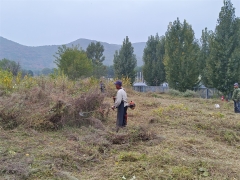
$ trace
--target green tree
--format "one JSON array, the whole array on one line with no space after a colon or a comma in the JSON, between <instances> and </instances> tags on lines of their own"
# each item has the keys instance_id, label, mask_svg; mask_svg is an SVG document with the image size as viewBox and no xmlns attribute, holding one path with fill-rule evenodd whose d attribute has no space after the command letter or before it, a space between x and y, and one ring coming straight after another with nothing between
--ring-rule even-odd
<instances>
[{"instance_id":1,"label":"green tree","mask_svg":"<svg viewBox=\"0 0 240 180\"><path fill-rule=\"evenodd\" d=\"M199 81L199 72L198 65L197 61L199 56L199 46L194 36L194 32L191 26L184 20L183 25L177 17L177 20L173 22L172 26L168 26L168 30L166 33L166 38L165 51L164 62L166 73L166 78L168 83L171 88L176 89L180 91L185 91L188 89L192 89Z\"/></svg>"},{"instance_id":2,"label":"green tree","mask_svg":"<svg viewBox=\"0 0 240 180\"><path fill-rule=\"evenodd\" d=\"M86 51L88 58L92 60L93 68L93 73L94 77L100 78L100 77L105 75L106 73L106 66L104 66L102 62L105 60L105 56L103 56L104 48L104 46L99 42L93 43L95 42L91 42L88 46L86 50Z\"/></svg>"},{"instance_id":3,"label":"green tree","mask_svg":"<svg viewBox=\"0 0 240 180\"><path fill-rule=\"evenodd\" d=\"M239 67L233 70L236 72L234 72L238 78L237 77L236 82L239 82L240 84L240 57L239 59L240 55L240 18L236 18L236 31L238 30L237 34L236 32L237 36L236 36L238 44L234 51L233 55L232 53L232 58L234 61L235 63L236 61L236 67Z\"/></svg>"},{"instance_id":4,"label":"green tree","mask_svg":"<svg viewBox=\"0 0 240 180\"><path fill-rule=\"evenodd\" d=\"M28 70L28 75L33 77L34 75L34 74L32 70Z\"/></svg>"},{"instance_id":5,"label":"green tree","mask_svg":"<svg viewBox=\"0 0 240 180\"><path fill-rule=\"evenodd\" d=\"M143 67L143 74L144 78L148 85L159 85L160 83L158 78L157 77L158 70L157 67L158 58L157 57L157 46L159 42L159 37L157 34L154 38L154 36L150 36L147 41L146 46L144 50L143 57L144 66Z\"/></svg>"},{"instance_id":6,"label":"green tree","mask_svg":"<svg viewBox=\"0 0 240 180\"><path fill-rule=\"evenodd\" d=\"M105 60L105 56L103 56L104 48L104 46L99 42L93 43L95 42L91 42L88 46L86 50L86 51L88 58L92 60L93 64L97 64L101 63Z\"/></svg>"},{"instance_id":7,"label":"green tree","mask_svg":"<svg viewBox=\"0 0 240 180\"><path fill-rule=\"evenodd\" d=\"M131 43L129 40L128 36L127 35L125 40L124 38L123 44L120 49L120 50L115 52L113 61L114 63L114 67L115 77L120 78L124 77L128 77L130 78L132 83L134 82L135 78L135 72L134 70L137 64L137 61L136 56L134 53L134 48L133 48Z\"/></svg>"},{"instance_id":8,"label":"green tree","mask_svg":"<svg viewBox=\"0 0 240 180\"><path fill-rule=\"evenodd\" d=\"M225 0L222 8L219 14L218 22L216 26L214 36L210 42L210 54L207 60L207 77L212 86L216 88L222 92L226 95L232 91L233 84L239 80L240 74L240 27L239 18L235 18L235 9L232 4L230 0Z\"/></svg>"},{"instance_id":9,"label":"green tree","mask_svg":"<svg viewBox=\"0 0 240 180\"><path fill-rule=\"evenodd\" d=\"M142 72L143 70L143 66L139 66L135 67L135 72Z\"/></svg>"},{"instance_id":10,"label":"green tree","mask_svg":"<svg viewBox=\"0 0 240 180\"><path fill-rule=\"evenodd\" d=\"M144 62L143 71L144 78L148 85L154 86L159 85L165 81L165 71L163 61L164 56L165 52L165 36L159 37L158 34L154 37L155 36L150 36L147 41L146 46L144 50L143 59Z\"/></svg>"},{"instance_id":11,"label":"green tree","mask_svg":"<svg viewBox=\"0 0 240 180\"><path fill-rule=\"evenodd\" d=\"M86 52L85 52L77 46L74 46L70 48L63 45L63 46L58 48L58 51L54 57L56 58L54 62L55 62L57 66L64 74L68 75L69 78L74 79L79 78L83 76L90 76L92 73L92 69L93 69L91 60L88 58Z\"/></svg>"},{"instance_id":12,"label":"green tree","mask_svg":"<svg viewBox=\"0 0 240 180\"><path fill-rule=\"evenodd\" d=\"M15 62L16 61L13 61L9 60L5 58L1 60L0 61L0 69L7 70L11 72L12 72L13 75L16 76L20 70L21 68L20 69L20 64Z\"/></svg>"},{"instance_id":13,"label":"green tree","mask_svg":"<svg viewBox=\"0 0 240 180\"><path fill-rule=\"evenodd\" d=\"M114 76L114 68L112 64L111 66L107 66L107 77L109 78L113 78Z\"/></svg>"},{"instance_id":14,"label":"green tree","mask_svg":"<svg viewBox=\"0 0 240 180\"><path fill-rule=\"evenodd\" d=\"M201 82L206 86L211 87L211 83L209 82L206 74L207 74L206 62L209 57L210 51L210 41L213 36L213 32L212 31L208 31L206 27L203 31L202 29L202 35L200 39L200 50L198 63L199 71L201 78Z\"/></svg>"},{"instance_id":15,"label":"green tree","mask_svg":"<svg viewBox=\"0 0 240 180\"><path fill-rule=\"evenodd\" d=\"M41 70L41 74L45 75L49 75L49 74L53 73L53 69L47 68L45 68Z\"/></svg>"},{"instance_id":16,"label":"green tree","mask_svg":"<svg viewBox=\"0 0 240 180\"><path fill-rule=\"evenodd\" d=\"M24 69L21 70L22 78L26 76L26 75L31 76L33 77L34 75L33 71Z\"/></svg>"},{"instance_id":17,"label":"green tree","mask_svg":"<svg viewBox=\"0 0 240 180\"><path fill-rule=\"evenodd\" d=\"M157 61L155 70L156 72L156 76L159 82L162 83L166 81L166 75L164 63L165 49L165 40L166 42L165 36L162 36L159 41L158 45L157 46L157 52L156 50L157 57Z\"/></svg>"}]
</instances>

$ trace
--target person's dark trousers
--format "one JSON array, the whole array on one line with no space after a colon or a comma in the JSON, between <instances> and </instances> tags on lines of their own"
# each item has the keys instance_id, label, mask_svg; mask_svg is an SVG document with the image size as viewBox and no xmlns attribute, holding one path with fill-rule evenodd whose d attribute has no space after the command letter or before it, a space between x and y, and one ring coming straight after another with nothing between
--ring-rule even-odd
<instances>
[{"instance_id":1,"label":"person's dark trousers","mask_svg":"<svg viewBox=\"0 0 240 180\"><path fill-rule=\"evenodd\" d=\"M127 112L128 106L127 106L125 107L124 108L124 115L123 122L123 126L126 127L127 123Z\"/></svg>"},{"instance_id":2,"label":"person's dark trousers","mask_svg":"<svg viewBox=\"0 0 240 180\"><path fill-rule=\"evenodd\" d=\"M234 101L234 112L236 113L237 110L236 101Z\"/></svg>"},{"instance_id":3,"label":"person's dark trousers","mask_svg":"<svg viewBox=\"0 0 240 180\"><path fill-rule=\"evenodd\" d=\"M234 112L236 113L240 113L240 101L234 101Z\"/></svg>"},{"instance_id":4,"label":"person's dark trousers","mask_svg":"<svg viewBox=\"0 0 240 180\"><path fill-rule=\"evenodd\" d=\"M116 126L118 127L122 127L124 123L124 110L125 112L124 106L124 102L120 102L122 103L118 106L117 111L117 121Z\"/></svg>"},{"instance_id":5,"label":"person's dark trousers","mask_svg":"<svg viewBox=\"0 0 240 180\"><path fill-rule=\"evenodd\" d=\"M236 102L237 109L237 113L240 113L240 101Z\"/></svg>"}]
</instances>

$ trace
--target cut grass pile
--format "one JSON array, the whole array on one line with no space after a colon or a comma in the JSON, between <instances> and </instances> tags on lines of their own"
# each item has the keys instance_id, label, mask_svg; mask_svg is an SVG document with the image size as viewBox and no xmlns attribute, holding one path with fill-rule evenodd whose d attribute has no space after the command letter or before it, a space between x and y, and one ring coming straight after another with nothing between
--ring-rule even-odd
<instances>
[{"instance_id":1,"label":"cut grass pile","mask_svg":"<svg viewBox=\"0 0 240 180\"><path fill-rule=\"evenodd\" d=\"M112 180L121 179L180 179L240 179L240 114L233 113L233 104L230 102L223 102L220 100L210 100L195 98L174 97L167 94L146 93L140 93L127 89L129 102L132 99L136 104L135 110L128 109L128 126L116 133L115 128L116 111L111 111L105 116L97 115L93 117L88 117L84 120L93 122L91 123L84 123L79 127L65 125L61 128L52 130L39 130L25 125L20 125L10 129L0 126L0 179L50 179L89 180L108 179ZM112 97L113 89L111 93L106 94L102 103L108 106L113 103ZM221 108L215 108L214 104L219 104ZM40 108L42 102L36 102ZM50 102L47 107L52 107ZM1 97L2 101L7 97ZM28 116L32 116L31 111Z\"/></svg>"}]
</instances>

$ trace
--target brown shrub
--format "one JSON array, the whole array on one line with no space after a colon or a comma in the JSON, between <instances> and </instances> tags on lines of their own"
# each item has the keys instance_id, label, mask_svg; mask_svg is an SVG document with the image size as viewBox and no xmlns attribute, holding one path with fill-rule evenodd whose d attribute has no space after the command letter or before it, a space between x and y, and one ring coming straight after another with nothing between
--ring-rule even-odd
<instances>
[{"instance_id":1,"label":"brown shrub","mask_svg":"<svg viewBox=\"0 0 240 180\"><path fill-rule=\"evenodd\" d=\"M29 173L29 171L26 165L22 163L18 162L13 162L9 163L11 162L7 163L5 161L5 165L4 167L0 167L0 172L1 170L2 174L10 174L15 175L22 178L23 179L27 177Z\"/></svg>"},{"instance_id":2,"label":"brown shrub","mask_svg":"<svg viewBox=\"0 0 240 180\"><path fill-rule=\"evenodd\" d=\"M0 100L0 104L3 106L0 106L0 125L5 129L12 129L20 125L24 126L24 127L42 130L58 129L66 125L74 126L89 125L95 126L99 128L103 129L104 127L99 120L86 120L87 117L90 117L101 108L104 98L104 94L96 93L95 88L88 92L76 95L74 97L67 93L62 93L62 90L53 92L45 83L44 90L43 89L43 85L40 87L34 87L24 91L13 94L11 96L2 98ZM78 112L86 112L88 116L80 116Z\"/></svg>"},{"instance_id":3,"label":"brown shrub","mask_svg":"<svg viewBox=\"0 0 240 180\"><path fill-rule=\"evenodd\" d=\"M156 136L156 134L152 131L149 130L149 128L142 126L136 126L138 127L134 127L130 132L130 138L131 138L133 142L138 141L146 141L154 139Z\"/></svg>"},{"instance_id":4,"label":"brown shrub","mask_svg":"<svg viewBox=\"0 0 240 180\"><path fill-rule=\"evenodd\" d=\"M158 123L159 122L159 118L155 117L150 117L148 121L149 121L149 125L150 124Z\"/></svg>"},{"instance_id":5,"label":"brown shrub","mask_svg":"<svg viewBox=\"0 0 240 180\"><path fill-rule=\"evenodd\" d=\"M74 105L76 112L77 113L81 111L88 112L94 111L99 107L100 107L104 99L104 95L99 93L97 93L93 91L83 94L79 97L75 99L74 100Z\"/></svg>"},{"instance_id":6,"label":"brown shrub","mask_svg":"<svg viewBox=\"0 0 240 180\"><path fill-rule=\"evenodd\" d=\"M155 139L157 137L155 133L152 131L151 131L146 127L140 126L136 126L138 127L131 127L129 130L128 128L126 133L121 133L110 135L109 135L108 139L114 144L118 144L133 143L141 141L147 141Z\"/></svg>"},{"instance_id":7,"label":"brown shrub","mask_svg":"<svg viewBox=\"0 0 240 180\"><path fill-rule=\"evenodd\" d=\"M105 104L101 104L101 105L97 110L94 115L94 116L102 121L107 121L109 114L111 107L110 109L110 104L108 103L103 103Z\"/></svg>"},{"instance_id":8,"label":"brown shrub","mask_svg":"<svg viewBox=\"0 0 240 180\"><path fill-rule=\"evenodd\" d=\"M112 144L124 144L128 142L129 140L129 134L114 134L116 135L112 136Z\"/></svg>"},{"instance_id":9,"label":"brown shrub","mask_svg":"<svg viewBox=\"0 0 240 180\"><path fill-rule=\"evenodd\" d=\"M85 124L89 124L90 125L96 129L105 130L105 128L101 121L100 120L93 117L85 119L84 120Z\"/></svg>"}]
</instances>

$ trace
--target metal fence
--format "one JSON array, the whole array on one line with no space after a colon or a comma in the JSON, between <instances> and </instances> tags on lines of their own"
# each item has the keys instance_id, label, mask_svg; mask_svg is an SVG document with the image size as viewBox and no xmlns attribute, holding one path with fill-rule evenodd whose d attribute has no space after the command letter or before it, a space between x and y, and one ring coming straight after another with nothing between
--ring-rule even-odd
<instances>
[{"instance_id":1,"label":"metal fence","mask_svg":"<svg viewBox=\"0 0 240 180\"><path fill-rule=\"evenodd\" d=\"M198 93L202 98L207 98L205 99L213 98L215 96L217 97L219 93L219 91L217 89L213 88L194 88L194 91Z\"/></svg>"},{"instance_id":2,"label":"metal fence","mask_svg":"<svg viewBox=\"0 0 240 180\"><path fill-rule=\"evenodd\" d=\"M161 91L161 93L166 92L168 92L169 88L170 87L162 86L133 86L133 88L135 91L142 92L156 92L160 93Z\"/></svg>"},{"instance_id":3,"label":"metal fence","mask_svg":"<svg viewBox=\"0 0 240 180\"><path fill-rule=\"evenodd\" d=\"M150 92L167 93L169 91L169 87L167 86L133 86L133 90L140 92ZM201 98L210 99L208 98L213 98L215 96L217 97L219 93L219 91L214 88L194 88L194 91L199 94Z\"/></svg>"}]
</instances>

